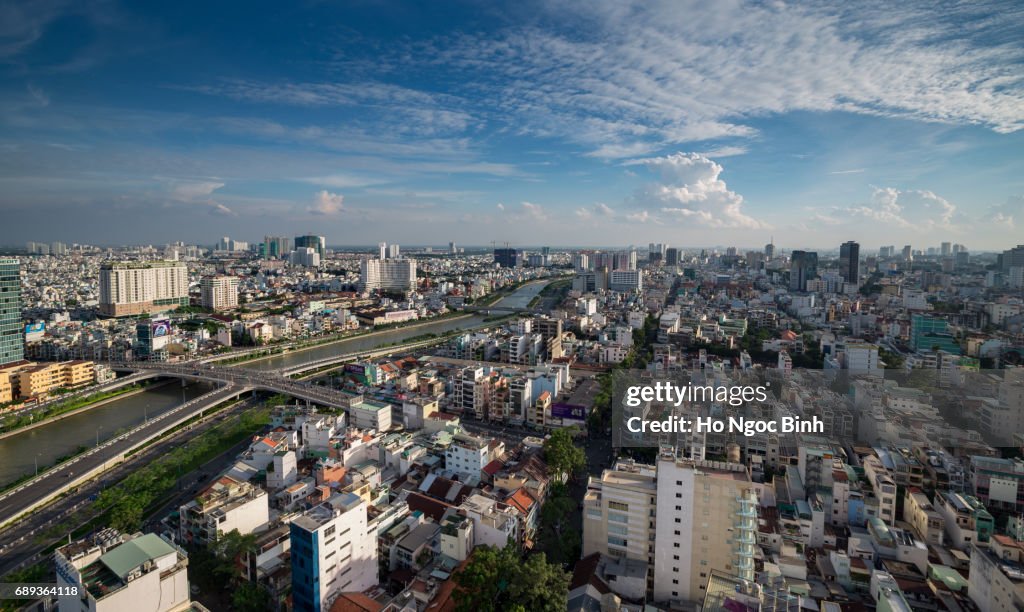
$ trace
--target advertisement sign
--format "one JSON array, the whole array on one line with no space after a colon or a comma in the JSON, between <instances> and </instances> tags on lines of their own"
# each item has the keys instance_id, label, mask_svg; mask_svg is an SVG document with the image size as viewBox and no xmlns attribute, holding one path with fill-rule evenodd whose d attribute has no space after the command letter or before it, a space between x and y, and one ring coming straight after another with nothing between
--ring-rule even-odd
<instances>
[{"instance_id":1,"label":"advertisement sign","mask_svg":"<svg viewBox=\"0 0 1024 612\"><path fill-rule=\"evenodd\" d=\"M365 367L360 364L346 364L344 367L344 372L356 375L357 376L365 376Z\"/></svg>"},{"instance_id":2,"label":"advertisement sign","mask_svg":"<svg viewBox=\"0 0 1024 612\"><path fill-rule=\"evenodd\" d=\"M45 331L45 323L41 322L29 324L25 326L25 334L41 333Z\"/></svg>"},{"instance_id":3,"label":"advertisement sign","mask_svg":"<svg viewBox=\"0 0 1024 612\"><path fill-rule=\"evenodd\" d=\"M556 418L560 418L564 421L569 420L584 421L586 418L587 410L585 406L576 404L562 403L556 403L551 405L551 415Z\"/></svg>"},{"instance_id":4,"label":"advertisement sign","mask_svg":"<svg viewBox=\"0 0 1024 612\"><path fill-rule=\"evenodd\" d=\"M169 321L154 321L151 325L151 338L165 337L170 335L170 325Z\"/></svg>"}]
</instances>

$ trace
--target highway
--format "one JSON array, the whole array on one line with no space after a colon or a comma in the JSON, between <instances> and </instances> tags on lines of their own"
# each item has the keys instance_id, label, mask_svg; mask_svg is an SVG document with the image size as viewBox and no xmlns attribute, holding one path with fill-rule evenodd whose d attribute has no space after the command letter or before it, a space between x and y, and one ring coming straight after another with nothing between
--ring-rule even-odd
<instances>
[{"instance_id":1,"label":"highway","mask_svg":"<svg viewBox=\"0 0 1024 612\"><path fill-rule=\"evenodd\" d=\"M164 455L171 450L186 443L191 437L198 435L252 407L252 399L241 402L201 422L189 425L187 430L182 430L166 437L140 451L129 460L114 467L105 473L81 485L73 492L35 511L12 527L0 531L0 576L34 563L40 560L40 553L53 541L42 541L41 534L54 525L73 519L75 526L83 524L92 518L89 498L101 492L108 483L118 482L132 472L139 462L146 463ZM193 473L183 475L178 486L185 491L172 497L170 504L188 494L196 487L217 476L220 470L233 461L238 450L236 446ZM53 539L66 538L66 534L62 534Z\"/></svg>"},{"instance_id":2,"label":"highway","mask_svg":"<svg viewBox=\"0 0 1024 612\"><path fill-rule=\"evenodd\" d=\"M108 440L86 452L54 467L15 488L0 495L0 517L5 521L23 514L26 509L34 507L68 484L72 480L115 460L172 422L200 412L218 404L241 393L237 387L231 386L205 394L149 420L135 429Z\"/></svg>"}]
</instances>

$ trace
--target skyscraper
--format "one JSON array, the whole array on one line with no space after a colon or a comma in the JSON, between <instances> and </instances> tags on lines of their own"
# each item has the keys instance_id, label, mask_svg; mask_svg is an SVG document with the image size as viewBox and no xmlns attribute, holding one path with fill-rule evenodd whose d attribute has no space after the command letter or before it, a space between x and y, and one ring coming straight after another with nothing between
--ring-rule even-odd
<instances>
[{"instance_id":1,"label":"skyscraper","mask_svg":"<svg viewBox=\"0 0 1024 612\"><path fill-rule=\"evenodd\" d=\"M202 307L217 311L238 307L238 294L239 278L232 276L214 276L210 275L202 278L200 282Z\"/></svg>"},{"instance_id":2,"label":"skyscraper","mask_svg":"<svg viewBox=\"0 0 1024 612\"><path fill-rule=\"evenodd\" d=\"M667 248L666 251L666 265L671 266L675 266L679 264L679 252L677 248Z\"/></svg>"},{"instance_id":3,"label":"skyscraper","mask_svg":"<svg viewBox=\"0 0 1024 612\"><path fill-rule=\"evenodd\" d=\"M771 261L774 257L775 253L775 249L773 241L765 245L764 250L765 257L766 261Z\"/></svg>"},{"instance_id":4,"label":"skyscraper","mask_svg":"<svg viewBox=\"0 0 1024 612\"><path fill-rule=\"evenodd\" d=\"M379 259L382 260L387 259L387 242L378 242Z\"/></svg>"},{"instance_id":5,"label":"skyscraper","mask_svg":"<svg viewBox=\"0 0 1024 612\"><path fill-rule=\"evenodd\" d=\"M19 260L11 258L0 258L0 366L23 360L24 352L23 329L21 315L21 295L20 264Z\"/></svg>"},{"instance_id":6,"label":"skyscraper","mask_svg":"<svg viewBox=\"0 0 1024 612\"><path fill-rule=\"evenodd\" d=\"M790 290L803 292L807 290L807 281L817 277L817 266L818 258L816 252L809 252L800 250L796 250L791 253L790 276Z\"/></svg>"},{"instance_id":7,"label":"skyscraper","mask_svg":"<svg viewBox=\"0 0 1024 612\"><path fill-rule=\"evenodd\" d=\"M281 259L287 256L291 250L291 239L279 236L265 236L264 241L264 245L263 256L268 259Z\"/></svg>"},{"instance_id":8,"label":"skyscraper","mask_svg":"<svg viewBox=\"0 0 1024 612\"><path fill-rule=\"evenodd\" d=\"M842 244L840 248L840 274L847 283L858 284L860 275L859 243L853 241L849 241Z\"/></svg>"},{"instance_id":9,"label":"skyscraper","mask_svg":"<svg viewBox=\"0 0 1024 612\"><path fill-rule=\"evenodd\" d=\"M506 268L511 268L520 267L522 256L521 252L513 248L494 248L494 263L496 263L500 266Z\"/></svg>"},{"instance_id":10,"label":"skyscraper","mask_svg":"<svg viewBox=\"0 0 1024 612\"><path fill-rule=\"evenodd\" d=\"M316 250L319 256L320 262L324 262L326 259L326 244L324 236L310 235L304 235L302 236L297 236L294 240L294 245L296 249L303 248L312 248Z\"/></svg>"}]
</instances>

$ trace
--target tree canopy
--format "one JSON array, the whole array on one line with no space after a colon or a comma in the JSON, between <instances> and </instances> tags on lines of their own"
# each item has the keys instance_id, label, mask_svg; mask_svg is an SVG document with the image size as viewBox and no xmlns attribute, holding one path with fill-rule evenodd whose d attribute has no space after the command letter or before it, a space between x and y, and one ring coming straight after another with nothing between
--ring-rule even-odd
<instances>
[{"instance_id":1,"label":"tree canopy","mask_svg":"<svg viewBox=\"0 0 1024 612\"><path fill-rule=\"evenodd\" d=\"M570 577L559 565L548 563L544 553L532 555L522 561L514 546L509 545L502 549L485 546L477 547L466 566L454 576L458 588L456 609L460 612L516 612L521 611L560 612L565 609Z\"/></svg>"},{"instance_id":2,"label":"tree canopy","mask_svg":"<svg viewBox=\"0 0 1024 612\"><path fill-rule=\"evenodd\" d=\"M585 454L582 448L576 446L570 429L556 429L543 444L544 460L555 474L570 476L585 466L586 462Z\"/></svg>"}]
</instances>

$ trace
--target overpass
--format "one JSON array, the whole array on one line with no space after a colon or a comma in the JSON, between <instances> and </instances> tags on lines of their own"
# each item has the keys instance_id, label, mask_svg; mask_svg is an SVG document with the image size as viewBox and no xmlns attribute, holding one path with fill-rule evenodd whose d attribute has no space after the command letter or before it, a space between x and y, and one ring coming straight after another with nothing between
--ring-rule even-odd
<instances>
[{"instance_id":1,"label":"overpass","mask_svg":"<svg viewBox=\"0 0 1024 612\"><path fill-rule=\"evenodd\" d=\"M351 396L331 388L294 380L275 372L223 367L202 363L124 362L110 362L110 367L115 370L132 372L143 378L169 377L235 387L243 391L259 390L285 394L317 404L334 408L348 408Z\"/></svg>"}]
</instances>

